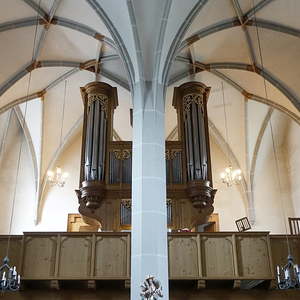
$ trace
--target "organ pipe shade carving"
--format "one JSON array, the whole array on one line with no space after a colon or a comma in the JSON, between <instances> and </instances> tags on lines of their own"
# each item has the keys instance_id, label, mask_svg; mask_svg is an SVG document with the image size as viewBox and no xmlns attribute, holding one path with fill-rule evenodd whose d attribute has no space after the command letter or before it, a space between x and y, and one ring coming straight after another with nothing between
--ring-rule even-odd
<instances>
[{"instance_id":1,"label":"organ pipe shade carving","mask_svg":"<svg viewBox=\"0 0 300 300\"><path fill-rule=\"evenodd\" d=\"M206 209L210 214L213 210L212 204L216 190L212 189L212 178L211 165L210 150L208 126L207 105L210 89L203 84L198 82L188 82L174 89L173 105L177 110L179 134L179 138L184 144L183 158L184 164L184 174L188 189L188 193L195 208L202 210Z\"/></svg>"},{"instance_id":2,"label":"organ pipe shade carving","mask_svg":"<svg viewBox=\"0 0 300 300\"><path fill-rule=\"evenodd\" d=\"M99 207L105 195L105 182L106 170L108 162L107 146L110 141L112 141L113 121L113 113L118 103L116 88L102 82L91 82L81 89L84 106L84 118L83 131L82 150L81 163L80 184L80 188L77 193L80 199L81 207L85 207L94 209Z\"/></svg>"}]
</instances>

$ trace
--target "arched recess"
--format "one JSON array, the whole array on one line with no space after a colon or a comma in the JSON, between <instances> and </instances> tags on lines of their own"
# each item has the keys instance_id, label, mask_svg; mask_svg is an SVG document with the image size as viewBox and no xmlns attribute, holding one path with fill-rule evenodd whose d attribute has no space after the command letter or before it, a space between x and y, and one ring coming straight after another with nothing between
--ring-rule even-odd
<instances>
[{"instance_id":1,"label":"arched recess","mask_svg":"<svg viewBox=\"0 0 300 300\"><path fill-rule=\"evenodd\" d=\"M250 178L251 190L253 190L253 183L254 179L255 171L256 166L257 158L261 144L263 136L271 118L272 114L274 110L273 108L269 108L269 109L264 119L262 124L256 141L252 158L251 162L250 173Z\"/></svg>"},{"instance_id":2,"label":"arched recess","mask_svg":"<svg viewBox=\"0 0 300 300\"><path fill-rule=\"evenodd\" d=\"M31 222L33 221L33 214L31 209L28 208L34 207L35 197L35 186L33 149L28 128L22 121L23 119L19 112L17 113L16 109L11 109L9 113L10 116L6 125L7 131L1 153L1 194L5 196L5 201L2 202L0 217L1 221L0 228L1 233L6 234L20 234L24 230L28 230Z\"/></svg>"},{"instance_id":3,"label":"arched recess","mask_svg":"<svg viewBox=\"0 0 300 300\"><path fill-rule=\"evenodd\" d=\"M69 143L73 136L74 137L81 130L82 126L83 118L83 114L75 123L69 131L65 136L61 144L57 149L53 155L51 160L46 169L41 179L41 183L38 198L38 202L36 210L36 217L35 221L36 225L40 222L44 205L44 194L46 189L47 181L47 171L53 169L62 152L65 150Z\"/></svg>"},{"instance_id":4,"label":"arched recess","mask_svg":"<svg viewBox=\"0 0 300 300\"><path fill-rule=\"evenodd\" d=\"M236 168L241 169L240 164L230 146L226 141L223 136L210 119L209 122L209 129L211 134L214 138L222 150L225 156L228 155L233 167ZM242 174L242 178L241 185L239 190L241 194L245 208L246 211L249 212L249 202L247 190L248 189L246 180L245 179L244 174Z\"/></svg>"},{"instance_id":5,"label":"arched recess","mask_svg":"<svg viewBox=\"0 0 300 300\"><path fill-rule=\"evenodd\" d=\"M28 146L31 159L32 159L33 167L35 182L35 188L37 192L38 186L38 161L34 147L32 138L30 132L30 131L27 125L26 120L24 120L24 116L19 106L15 106L13 109L18 119L20 125L23 131L27 146Z\"/></svg>"}]
</instances>

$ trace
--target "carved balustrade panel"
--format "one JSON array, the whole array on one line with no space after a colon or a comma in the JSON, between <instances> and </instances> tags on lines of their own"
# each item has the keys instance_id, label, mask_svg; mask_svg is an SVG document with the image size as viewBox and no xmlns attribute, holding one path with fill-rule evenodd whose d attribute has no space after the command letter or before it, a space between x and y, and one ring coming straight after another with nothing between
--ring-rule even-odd
<instances>
[{"instance_id":1,"label":"carved balustrade panel","mask_svg":"<svg viewBox=\"0 0 300 300\"><path fill-rule=\"evenodd\" d=\"M169 236L169 263L170 261L169 270L169 275L171 279L188 279L199 278L198 244L197 246L196 236Z\"/></svg>"},{"instance_id":2,"label":"carved balustrade panel","mask_svg":"<svg viewBox=\"0 0 300 300\"><path fill-rule=\"evenodd\" d=\"M212 236L210 235L205 236L201 236L201 242L203 257L203 276L209 278L233 278L237 275L235 273L234 262L234 251L232 242L231 235L220 235L222 236L214 235Z\"/></svg>"},{"instance_id":3,"label":"carved balustrade panel","mask_svg":"<svg viewBox=\"0 0 300 300\"><path fill-rule=\"evenodd\" d=\"M58 277L63 278L70 278L68 279L77 278L87 278L90 276L91 268L92 241L91 236L81 235L83 236L74 236L70 237L61 235L60 245L59 266L58 273Z\"/></svg>"},{"instance_id":4,"label":"carved balustrade panel","mask_svg":"<svg viewBox=\"0 0 300 300\"><path fill-rule=\"evenodd\" d=\"M123 236L115 236L111 237L97 237L96 241L95 262L95 278L102 278L112 279L123 278L128 276L129 268L129 262L128 258L130 254L130 250L128 246L130 242L128 238Z\"/></svg>"},{"instance_id":5,"label":"carved balustrade panel","mask_svg":"<svg viewBox=\"0 0 300 300\"><path fill-rule=\"evenodd\" d=\"M57 250L57 240L55 236L31 236L25 235L24 245L23 268L22 273L23 277L27 279L45 279L50 278L55 276L55 266Z\"/></svg>"},{"instance_id":6,"label":"carved balustrade panel","mask_svg":"<svg viewBox=\"0 0 300 300\"><path fill-rule=\"evenodd\" d=\"M272 273L273 269L272 264L270 264L270 260L271 250L269 246L269 237L265 236L259 237L247 236L246 234L238 236L236 240L237 246L238 261L239 271L239 275L250 279L259 276L263 279L264 277L268 278L270 273Z\"/></svg>"}]
</instances>

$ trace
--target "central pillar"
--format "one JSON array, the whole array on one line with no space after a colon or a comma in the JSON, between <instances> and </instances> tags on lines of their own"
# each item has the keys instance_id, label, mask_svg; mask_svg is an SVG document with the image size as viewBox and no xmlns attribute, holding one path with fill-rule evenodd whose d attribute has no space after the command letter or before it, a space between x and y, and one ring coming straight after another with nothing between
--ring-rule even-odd
<instances>
[{"instance_id":1,"label":"central pillar","mask_svg":"<svg viewBox=\"0 0 300 300\"><path fill-rule=\"evenodd\" d=\"M165 153L165 103L164 105L165 88L155 82L147 82L144 84L137 83L134 87L133 96L134 101L133 118L133 154L132 177L132 215L131 270L131 300L137 300L141 299L140 294L141 290L140 286L144 281L148 275L154 276L162 285L163 298L158 299L169 299L168 290L168 264L167 231L166 188Z\"/></svg>"}]
</instances>

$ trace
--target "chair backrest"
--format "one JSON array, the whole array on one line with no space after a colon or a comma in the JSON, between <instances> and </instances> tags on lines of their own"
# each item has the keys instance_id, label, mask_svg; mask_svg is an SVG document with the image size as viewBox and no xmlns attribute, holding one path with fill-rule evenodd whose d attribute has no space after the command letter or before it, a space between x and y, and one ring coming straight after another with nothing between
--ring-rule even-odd
<instances>
[{"instance_id":1,"label":"chair backrest","mask_svg":"<svg viewBox=\"0 0 300 300\"><path fill-rule=\"evenodd\" d=\"M299 235L300 233L300 218L290 218L289 216L288 221L289 219L290 234L297 235Z\"/></svg>"}]
</instances>

